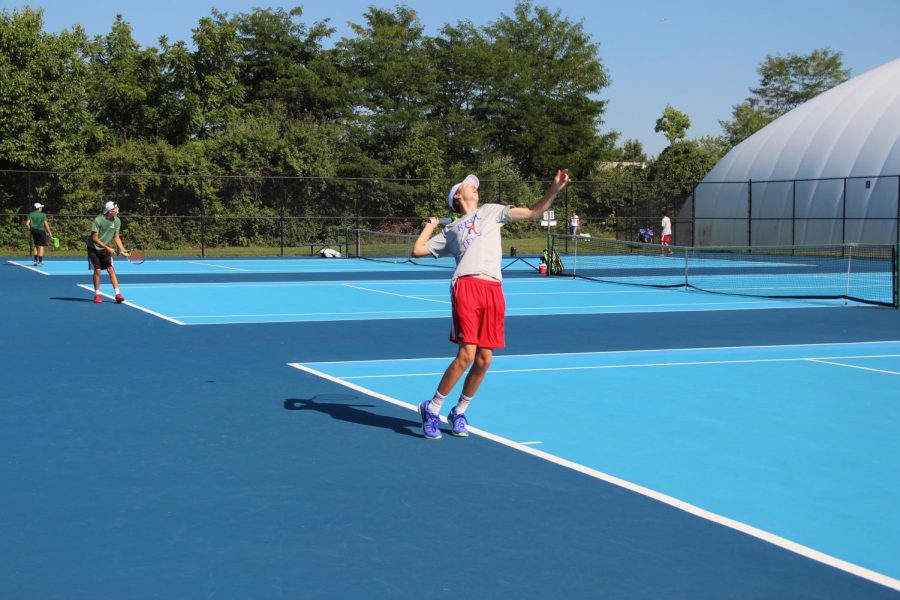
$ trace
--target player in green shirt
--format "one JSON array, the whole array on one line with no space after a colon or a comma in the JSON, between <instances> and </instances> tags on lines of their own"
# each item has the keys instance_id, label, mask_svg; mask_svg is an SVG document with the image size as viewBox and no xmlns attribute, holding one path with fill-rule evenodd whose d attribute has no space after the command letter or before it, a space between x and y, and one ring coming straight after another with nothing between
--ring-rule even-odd
<instances>
[{"instance_id":1,"label":"player in green shirt","mask_svg":"<svg viewBox=\"0 0 900 600\"><path fill-rule=\"evenodd\" d=\"M114 290L116 303L124 302L125 298L120 291L116 274L113 264L113 255L117 252L127 256L127 252L120 238L121 222L118 217L119 207L113 201L109 201L104 204L103 214L97 216L93 222L90 237L87 241L87 250L88 258L93 269L94 302L99 304L103 302L100 290L101 271L106 269Z\"/></svg>"},{"instance_id":2,"label":"player in green shirt","mask_svg":"<svg viewBox=\"0 0 900 600\"><path fill-rule=\"evenodd\" d=\"M35 210L28 215L25 225L29 229L33 243L33 262L34 266L43 266L44 249L47 244L48 236L52 237L52 232L47 215L43 211L44 205L36 201L33 206Z\"/></svg>"}]
</instances>

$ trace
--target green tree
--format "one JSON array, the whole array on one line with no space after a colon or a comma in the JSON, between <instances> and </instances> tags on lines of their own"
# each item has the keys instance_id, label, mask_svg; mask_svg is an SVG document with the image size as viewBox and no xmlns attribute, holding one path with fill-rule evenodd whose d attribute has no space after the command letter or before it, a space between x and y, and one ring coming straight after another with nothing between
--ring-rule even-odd
<instances>
[{"instance_id":1,"label":"green tree","mask_svg":"<svg viewBox=\"0 0 900 600\"><path fill-rule=\"evenodd\" d=\"M773 121L776 117L760 106L757 99L751 98L733 107L732 119L728 121L719 121L724 133L724 138L729 147L733 147Z\"/></svg>"},{"instance_id":2,"label":"green tree","mask_svg":"<svg viewBox=\"0 0 900 600\"><path fill-rule=\"evenodd\" d=\"M626 139L623 144L622 150L621 161L628 162L642 163L647 161L647 157L639 140L635 139Z\"/></svg>"},{"instance_id":3,"label":"green tree","mask_svg":"<svg viewBox=\"0 0 900 600\"><path fill-rule=\"evenodd\" d=\"M334 54L323 51L323 43L334 31L325 21L308 26L297 20L302 16L302 8L296 7L288 11L281 9L255 9L252 13L240 14L236 20L243 48L240 78L247 92L247 101L265 104L276 102L284 106L291 118L315 115L319 118L330 119L344 114L347 105L343 76L334 66Z\"/></svg>"},{"instance_id":4,"label":"green tree","mask_svg":"<svg viewBox=\"0 0 900 600\"><path fill-rule=\"evenodd\" d=\"M714 164L716 163L727 154L731 147L723 136L704 136L696 140L699 150L708 155Z\"/></svg>"},{"instance_id":5,"label":"green tree","mask_svg":"<svg viewBox=\"0 0 900 600\"><path fill-rule=\"evenodd\" d=\"M759 87L751 89L754 96L759 99L763 109L770 114L779 116L848 79L851 71L843 68L842 61L842 53L825 48L815 50L808 55L789 54L785 55L769 55L757 70L761 78Z\"/></svg>"},{"instance_id":6,"label":"green tree","mask_svg":"<svg viewBox=\"0 0 900 600\"><path fill-rule=\"evenodd\" d=\"M0 11L0 123L0 167L18 169L74 169L83 164L86 152L95 133L94 122L85 105L85 98L88 74L80 57L86 40L83 30L76 28L55 35L43 33L43 11L25 8L20 11Z\"/></svg>"},{"instance_id":7,"label":"green tree","mask_svg":"<svg viewBox=\"0 0 900 600\"><path fill-rule=\"evenodd\" d=\"M503 15L483 30L490 45L492 59L477 65L485 92L473 108L474 115L485 127L490 145L497 151L512 156L523 175L529 178L545 178L559 167L568 166L575 175L587 173L604 155L604 146L598 131L606 102L594 98L610 81L597 53L597 46L585 32L582 23L573 23L559 12L533 6L532 2L519 0L511 15Z\"/></svg>"},{"instance_id":8,"label":"green tree","mask_svg":"<svg viewBox=\"0 0 900 600\"><path fill-rule=\"evenodd\" d=\"M653 181L682 182L689 185L701 181L716 163L715 157L703 149L697 141L693 140L677 141L666 148L648 168L647 179Z\"/></svg>"},{"instance_id":9,"label":"green tree","mask_svg":"<svg viewBox=\"0 0 900 600\"><path fill-rule=\"evenodd\" d=\"M667 104L662 115L656 122L654 131L664 133L671 146L686 136L686 132L690 125L690 120L687 115Z\"/></svg>"},{"instance_id":10,"label":"green tree","mask_svg":"<svg viewBox=\"0 0 900 600\"><path fill-rule=\"evenodd\" d=\"M350 78L354 111L351 118L346 120L346 138L343 148L345 159L341 168L341 175L356 177L370 174L390 178L422 178L441 177L444 167L445 136L430 118L437 86L432 54L428 50L429 41L423 34L423 28L415 12L399 5L393 12L372 7L364 14L365 24L352 24L356 37L342 40L336 47L340 61L340 70ZM375 186L365 193L365 205L359 210L372 214L414 214L413 198L407 185L398 189L390 185Z\"/></svg>"},{"instance_id":11,"label":"green tree","mask_svg":"<svg viewBox=\"0 0 900 600\"><path fill-rule=\"evenodd\" d=\"M238 118L245 101L245 91L241 81L241 60L243 52L243 44L238 32L238 22L213 9L211 16L202 18L193 32L193 39L196 49L193 55L195 91L199 100L202 119L198 136L202 138L206 138L224 130L227 125Z\"/></svg>"},{"instance_id":12,"label":"green tree","mask_svg":"<svg viewBox=\"0 0 900 600\"><path fill-rule=\"evenodd\" d=\"M757 69L760 79L759 86L751 89L751 96L733 108L731 121L720 121L727 143L733 147L766 125L792 109L848 79L851 71L843 68L842 53L826 49L816 49L808 55L768 55Z\"/></svg>"},{"instance_id":13,"label":"green tree","mask_svg":"<svg viewBox=\"0 0 900 600\"><path fill-rule=\"evenodd\" d=\"M434 136L441 144L445 151L449 172L456 172L456 164L463 170L477 164L485 152L490 150L489 131L484 125L483 111L479 110L487 98L490 85L488 66L495 58L490 43L477 27L467 20L454 26L445 25L439 36L428 41L427 50L438 76L439 84L435 87L433 105L430 110L429 121L435 128Z\"/></svg>"}]
</instances>

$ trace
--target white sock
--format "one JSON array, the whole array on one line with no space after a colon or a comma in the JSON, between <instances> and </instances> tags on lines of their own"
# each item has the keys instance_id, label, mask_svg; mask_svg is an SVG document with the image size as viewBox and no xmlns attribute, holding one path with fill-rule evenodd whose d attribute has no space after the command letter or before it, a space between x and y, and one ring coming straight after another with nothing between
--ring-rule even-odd
<instances>
[{"instance_id":1,"label":"white sock","mask_svg":"<svg viewBox=\"0 0 900 600\"><path fill-rule=\"evenodd\" d=\"M120 292L119 288L114 288L114 293L116 294L120 294Z\"/></svg>"},{"instance_id":2,"label":"white sock","mask_svg":"<svg viewBox=\"0 0 900 600\"><path fill-rule=\"evenodd\" d=\"M436 415L440 413L441 408L442 404L446 397L438 391L436 391L433 397L428 406L428 411Z\"/></svg>"},{"instance_id":3,"label":"white sock","mask_svg":"<svg viewBox=\"0 0 900 600\"><path fill-rule=\"evenodd\" d=\"M468 397L462 394L459 399L455 408L456 414L463 414L466 410L468 406L472 399L472 398Z\"/></svg>"}]
</instances>

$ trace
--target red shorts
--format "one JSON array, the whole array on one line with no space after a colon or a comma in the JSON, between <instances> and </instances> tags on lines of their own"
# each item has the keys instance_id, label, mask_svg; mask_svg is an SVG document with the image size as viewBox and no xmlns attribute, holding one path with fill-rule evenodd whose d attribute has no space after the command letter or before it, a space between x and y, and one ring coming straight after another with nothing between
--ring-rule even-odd
<instances>
[{"instance_id":1,"label":"red shorts","mask_svg":"<svg viewBox=\"0 0 900 600\"><path fill-rule=\"evenodd\" d=\"M662 235L661 238L661 243L669 243L671 238L671 235Z\"/></svg>"},{"instance_id":2,"label":"red shorts","mask_svg":"<svg viewBox=\"0 0 900 600\"><path fill-rule=\"evenodd\" d=\"M453 284L451 293L453 318L450 336L450 341L456 343L471 343L483 348L505 348L505 335L504 324L506 304L500 281L491 281L472 276L458 278Z\"/></svg>"}]
</instances>

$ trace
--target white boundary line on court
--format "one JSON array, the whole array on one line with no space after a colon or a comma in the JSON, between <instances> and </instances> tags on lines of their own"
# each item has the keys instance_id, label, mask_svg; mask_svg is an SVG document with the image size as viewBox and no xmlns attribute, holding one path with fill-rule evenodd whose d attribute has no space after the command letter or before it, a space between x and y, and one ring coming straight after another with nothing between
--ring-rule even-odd
<instances>
[{"instance_id":1,"label":"white boundary line on court","mask_svg":"<svg viewBox=\"0 0 900 600\"><path fill-rule=\"evenodd\" d=\"M200 266L209 267L213 267L222 269L226 270L244 272L253 272L252 270L246 269L215 264L205 261L186 261L187 264L192 264Z\"/></svg>"},{"instance_id":2,"label":"white boundary line on court","mask_svg":"<svg viewBox=\"0 0 900 600\"><path fill-rule=\"evenodd\" d=\"M512 369L505 369L493 368L490 372L494 374L525 373L614 369L660 367L696 366L792 362L812 362L878 372L888 374L900 375L900 372L896 372L851 365L848 365L827 361L837 359L899 358L900 354L883 354L879 355L800 357L757 359L745 359L710 361L690 361L655 363L643 363L604 365L587 365L571 367L543 367ZM399 378L433 376L441 376L444 371L425 373L405 373L346 376L345 380Z\"/></svg>"},{"instance_id":3,"label":"white boundary line on court","mask_svg":"<svg viewBox=\"0 0 900 600\"><path fill-rule=\"evenodd\" d=\"M506 446L620 487L668 505L693 515L738 531L819 562L896 590L900 591L900 580L891 577L824 553L793 541L730 518L715 513L651 489L556 456L471 426L467 429L474 434ZM289 366L403 408L417 412L419 408L402 401L316 370L299 363L288 363ZM446 423L446 418L442 416L441 420Z\"/></svg>"},{"instance_id":4,"label":"white boundary line on court","mask_svg":"<svg viewBox=\"0 0 900 600\"><path fill-rule=\"evenodd\" d=\"M123 304L131 307L151 315L178 325L184 326L186 324L175 319L154 311L133 303L126 300ZM93 287L83 284L77 284L77 286L86 290L92 293L94 292ZM113 300L115 299L113 295L100 291L100 295Z\"/></svg>"},{"instance_id":5,"label":"white boundary line on court","mask_svg":"<svg viewBox=\"0 0 900 600\"><path fill-rule=\"evenodd\" d=\"M645 314L649 312L709 312L745 310L756 310L816 308L853 308L851 307L827 306L780 306L776 307L760 306L752 306L737 308L713 308L708 305L702 305L698 308L690 308L674 311L620 311L605 313L588 313L575 311L569 312L537 312L515 312L508 309L507 318L514 317L557 315L630 314ZM343 322L356 321L365 319L319 319L297 320L261 320L256 319L248 321L224 321L204 323L197 323L185 322L186 326L208 326L242 324L251 324L296 323L301 324L306 323ZM449 319L450 314L445 313L434 316L407 316L385 317L385 319L401 320L406 319ZM270 314L250 315L236 315L239 316L263 317L284 316L298 316L298 313L274 313ZM334 314L390 314L386 313L374 313L370 311L361 313L301 313L305 315ZM195 315L182 315L178 318L190 319L204 317ZM404 314L412 313L416 311L404 310L406 311L395 311ZM205 317L221 317L221 315L209 315ZM419 312L434 312L432 311L417 311Z\"/></svg>"},{"instance_id":6,"label":"white boundary line on court","mask_svg":"<svg viewBox=\"0 0 900 600\"><path fill-rule=\"evenodd\" d=\"M572 352L525 354L495 354L494 359L542 356L580 356L622 354L665 353L722 350L782 349L787 348L813 348L825 346L851 346L885 344L900 344L900 340L877 340L875 341L843 342L826 342L799 344L781 344L738 346L708 347L696 347L657 349L620 350ZM318 361L311 363L316 365L362 363L415 361L432 360L451 361L454 357L449 355L417 358L402 358L338 361Z\"/></svg>"},{"instance_id":7,"label":"white boundary line on court","mask_svg":"<svg viewBox=\"0 0 900 600\"><path fill-rule=\"evenodd\" d=\"M885 374L900 375L900 372L872 368L855 365L851 365L834 362L824 359L832 357L826 357L822 358L813 358L805 359L810 362L814 362L824 364L868 371ZM885 355L881 356L874 356L856 357L852 356L844 357L833 357L836 358L848 359L861 358L883 358L896 357L900 355Z\"/></svg>"},{"instance_id":8,"label":"white boundary line on court","mask_svg":"<svg viewBox=\"0 0 900 600\"><path fill-rule=\"evenodd\" d=\"M16 261L11 260L7 260L7 263L16 266L38 273L45 276L51 275L48 272L42 271L38 269L33 266L26 265Z\"/></svg>"},{"instance_id":9,"label":"white boundary line on court","mask_svg":"<svg viewBox=\"0 0 900 600\"><path fill-rule=\"evenodd\" d=\"M426 301L431 302L437 302L446 305L452 304L449 301L433 299L431 298L412 295L401 294L382 290L372 289L358 285L344 284L344 287L346 287L363 291L388 295L409 299Z\"/></svg>"}]
</instances>

